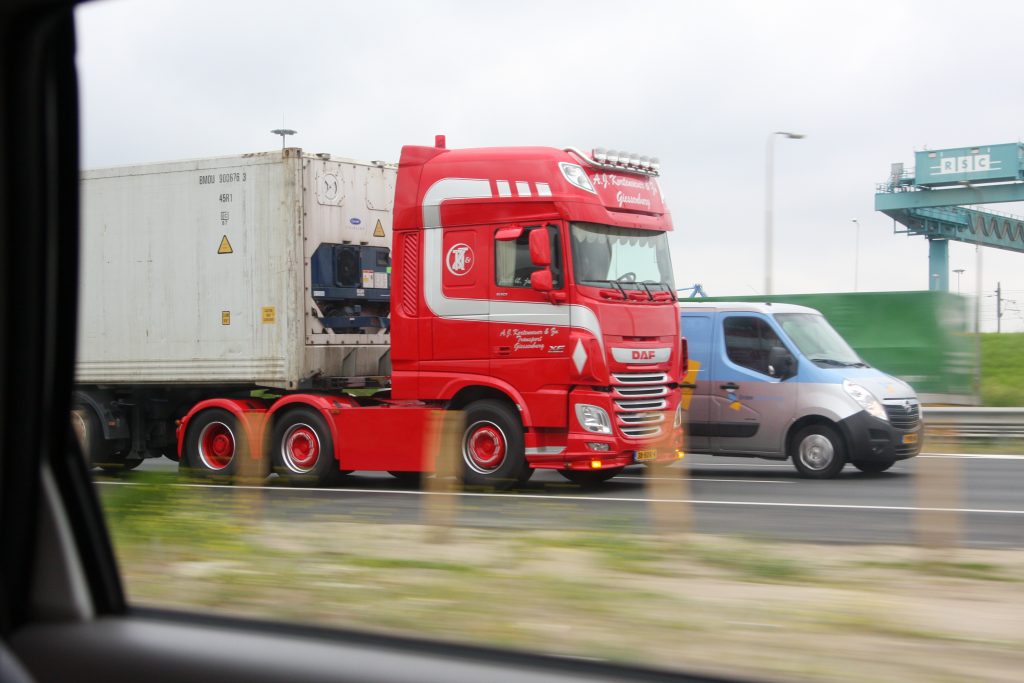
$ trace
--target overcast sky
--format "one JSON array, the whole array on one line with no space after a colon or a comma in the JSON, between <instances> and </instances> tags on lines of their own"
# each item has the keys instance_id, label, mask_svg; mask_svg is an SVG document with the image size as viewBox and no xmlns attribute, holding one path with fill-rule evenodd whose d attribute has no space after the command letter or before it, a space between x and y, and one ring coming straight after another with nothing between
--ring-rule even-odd
<instances>
[{"instance_id":1,"label":"overcast sky","mask_svg":"<svg viewBox=\"0 0 1024 683\"><path fill-rule=\"evenodd\" d=\"M893 221L873 210L875 184L886 179L892 161L912 166L914 150L1016 142L1024 137L1024 77L1019 66L1024 2L665 2L421 0L400 2L172 0L103 0L77 9L85 168L269 150L281 144L269 131L282 125L299 131L289 144L357 159L397 161L402 144L432 144L435 133L446 133L449 147L536 145L615 148L658 157L676 229L671 240L678 287L700 282L711 295L747 295L764 292L765 151L771 131L795 131L808 137L775 142L775 291L779 293L853 291L857 218L859 225L860 291L915 290L928 288L927 240L894 234ZM1024 255L989 249L983 255L983 295L993 294L998 280L1011 298L1003 329L1024 330ZM960 290L974 293L978 271L973 247L952 244L951 268L964 268ZM983 329L995 329L994 297L986 297L983 306ZM1000 210L1024 214L1021 206L1003 205Z\"/></svg>"}]
</instances>

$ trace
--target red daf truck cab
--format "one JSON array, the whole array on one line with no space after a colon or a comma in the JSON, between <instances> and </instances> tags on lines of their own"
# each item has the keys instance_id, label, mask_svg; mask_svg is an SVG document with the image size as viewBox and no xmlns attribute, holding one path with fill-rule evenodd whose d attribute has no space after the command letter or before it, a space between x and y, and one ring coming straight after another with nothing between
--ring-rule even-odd
<instances>
[{"instance_id":1,"label":"red daf truck cab","mask_svg":"<svg viewBox=\"0 0 1024 683\"><path fill-rule=\"evenodd\" d=\"M405 146L402 151L395 193L391 324L392 399L437 403L466 413L462 450L467 482L523 481L537 468L557 469L573 482L603 482L629 465L682 458L682 420L678 387L685 372L668 239L672 224L657 181L658 161L615 152L533 147L448 150L440 136L435 147Z\"/></svg>"}]
</instances>

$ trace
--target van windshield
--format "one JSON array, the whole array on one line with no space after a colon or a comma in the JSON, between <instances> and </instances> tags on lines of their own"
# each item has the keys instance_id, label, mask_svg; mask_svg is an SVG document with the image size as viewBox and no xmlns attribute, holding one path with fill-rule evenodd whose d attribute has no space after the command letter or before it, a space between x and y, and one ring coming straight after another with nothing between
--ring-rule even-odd
<instances>
[{"instance_id":1,"label":"van windshield","mask_svg":"<svg viewBox=\"0 0 1024 683\"><path fill-rule=\"evenodd\" d=\"M838 333L831 326L822 315L811 313L787 313L774 315L784 331L804 355L821 366L846 367L868 367Z\"/></svg>"},{"instance_id":2,"label":"van windshield","mask_svg":"<svg viewBox=\"0 0 1024 683\"><path fill-rule=\"evenodd\" d=\"M674 292L673 272L666 233L642 229L626 228L591 223L573 222L571 226L571 246L575 281L580 284L609 288Z\"/></svg>"}]
</instances>

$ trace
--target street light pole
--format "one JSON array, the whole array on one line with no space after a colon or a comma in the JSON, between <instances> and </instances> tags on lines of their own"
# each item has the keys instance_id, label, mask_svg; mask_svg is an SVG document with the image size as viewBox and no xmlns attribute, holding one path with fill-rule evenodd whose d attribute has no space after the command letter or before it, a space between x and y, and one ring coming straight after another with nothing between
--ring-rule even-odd
<instances>
[{"instance_id":1,"label":"street light pole","mask_svg":"<svg viewBox=\"0 0 1024 683\"><path fill-rule=\"evenodd\" d=\"M789 139L802 139L806 135L782 131L775 131L768 136L766 152L765 212L765 293L770 296L773 292L772 284L773 258L773 169L774 143L776 136L782 136Z\"/></svg>"},{"instance_id":2,"label":"street light pole","mask_svg":"<svg viewBox=\"0 0 1024 683\"><path fill-rule=\"evenodd\" d=\"M852 219L852 221L856 226L855 251L855 267L854 288L855 292L859 291L858 283L859 273L859 237L860 225L858 219Z\"/></svg>"},{"instance_id":3,"label":"street light pole","mask_svg":"<svg viewBox=\"0 0 1024 683\"><path fill-rule=\"evenodd\" d=\"M269 131L273 134L281 136L282 140L282 150L284 150L286 145L286 137L290 135L295 135L297 131L290 129L286 129L282 128Z\"/></svg>"},{"instance_id":4,"label":"street light pole","mask_svg":"<svg viewBox=\"0 0 1024 683\"><path fill-rule=\"evenodd\" d=\"M957 276L957 293L959 296L961 292L960 287L960 279L961 275L965 272L965 269L962 268L958 269L954 269L953 271Z\"/></svg>"}]
</instances>

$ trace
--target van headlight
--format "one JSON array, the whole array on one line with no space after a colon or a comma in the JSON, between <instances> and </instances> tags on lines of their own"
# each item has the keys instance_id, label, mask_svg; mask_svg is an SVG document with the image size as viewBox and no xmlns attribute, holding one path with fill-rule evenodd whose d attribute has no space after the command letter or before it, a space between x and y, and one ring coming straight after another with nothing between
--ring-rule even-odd
<instances>
[{"instance_id":1,"label":"van headlight","mask_svg":"<svg viewBox=\"0 0 1024 683\"><path fill-rule=\"evenodd\" d=\"M866 388L848 379L844 379L842 384L844 391L866 411L872 416L882 420L888 421L887 415L880 401Z\"/></svg>"},{"instance_id":2,"label":"van headlight","mask_svg":"<svg viewBox=\"0 0 1024 683\"><path fill-rule=\"evenodd\" d=\"M676 408L673 427L678 428L682 426L683 422L683 413L682 404L680 403Z\"/></svg>"},{"instance_id":3,"label":"van headlight","mask_svg":"<svg viewBox=\"0 0 1024 683\"><path fill-rule=\"evenodd\" d=\"M610 434L612 433L610 420L608 414L603 408L588 404L576 404L575 409L577 419L582 428L589 432L605 434Z\"/></svg>"}]
</instances>

